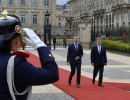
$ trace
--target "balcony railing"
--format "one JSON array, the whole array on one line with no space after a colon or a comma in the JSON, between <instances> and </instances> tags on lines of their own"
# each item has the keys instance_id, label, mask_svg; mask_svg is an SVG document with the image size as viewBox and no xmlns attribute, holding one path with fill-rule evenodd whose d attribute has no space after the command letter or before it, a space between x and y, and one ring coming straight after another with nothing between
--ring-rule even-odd
<instances>
[{"instance_id":1,"label":"balcony railing","mask_svg":"<svg viewBox=\"0 0 130 100\"><path fill-rule=\"evenodd\" d=\"M97 10L92 13L95 15L97 15L105 13L106 10L104 9L99 9L101 10Z\"/></svg>"},{"instance_id":2,"label":"balcony railing","mask_svg":"<svg viewBox=\"0 0 130 100\"><path fill-rule=\"evenodd\" d=\"M66 20L69 24L71 21L72 23L73 17L67 17Z\"/></svg>"},{"instance_id":3,"label":"balcony railing","mask_svg":"<svg viewBox=\"0 0 130 100\"><path fill-rule=\"evenodd\" d=\"M87 18L88 17L88 13L83 13L85 14L81 14L80 17L82 20Z\"/></svg>"},{"instance_id":4,"label":"balcony railing","mask_svg":"<svg viewBox=\"0 0 130 100\"><path fill-rule=\"evenodd\" d=\"M112 11L114 11L119 10L130 9L130 4L125 4L119 5L119 4L115 6L112 6Z\"/></svg>"}]
</instances>

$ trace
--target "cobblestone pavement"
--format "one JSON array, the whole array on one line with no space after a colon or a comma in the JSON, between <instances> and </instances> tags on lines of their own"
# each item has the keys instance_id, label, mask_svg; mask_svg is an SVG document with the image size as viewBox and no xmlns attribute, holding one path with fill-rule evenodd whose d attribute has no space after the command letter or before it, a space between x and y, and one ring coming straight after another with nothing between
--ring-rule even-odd
<instances>
[{"instance_id":1,"label":"cobblestone pavement","mask_svg":"<svg viewBox=\"0 0 130 100\"><path fill-rule=\"evenodd\" d=\"M126 83L130 83L130 55L128 55L121 53L112 52L108 51L107 54L108 60L108 64L109 65L105 66L104 73L104 82L113 82ZM55 86L51 85L47 85L49 86L41 86L39 89L38 87L34 87L33 90L33 95L31 100L43 100L44 97L44 100L74 100L74 99L62 91L58 89ZM70 71L70 68L66 63L67 49L63 48L56 48L56 50L52 50L52 54L53 54L59 67L64 69ZM82 69L81 73L84 77L85 76L89 78L92 78L93 67L91 66L90 59L90 50L84 50L84 55L82 59L83 60L82 65ZM36 51L32 49L27 49L31 52L37 55L37 53ZM42 89L40 88L42 87L43 89L43 91L38 91ZM98 80L98 77L97 78Z\"/></svg>"},{"instance_id":2,"label":"cobblestone pavement","mask_svg":"<svg viewBox=\"0 0 130 100\"><path fill-rule=\"evenodd\" d=\"M72 98L64 93L33 93L31 100L74 100Z\"/></svg>"},{"instance_id":3,"label":"cobblestone pavement","mask_svg":"<svg viewBox=\"0 0 130 100\"><path fill-rule=\"evenodd\" d=\"M62 91L51 84L47 85L39 86L34 86L33 89L32 93L33 91L33 93L31 97L31 100L75 100L73 98Z\"/></svg>"}]
</instances>

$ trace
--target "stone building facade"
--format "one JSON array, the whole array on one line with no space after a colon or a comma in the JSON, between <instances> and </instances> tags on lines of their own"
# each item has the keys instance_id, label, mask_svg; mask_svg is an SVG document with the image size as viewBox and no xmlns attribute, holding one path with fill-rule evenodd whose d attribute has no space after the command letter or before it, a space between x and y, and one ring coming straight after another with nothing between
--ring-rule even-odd
<instances>
[{"instance_id":1,"label":"stone building facade","mask_svg":"<svg viewBox=\"0 0 130 100\"><path fill-rule=\"evenodd\" d=\"M67 3L69 3L69 18L71 19L70 23L71 21L72 29L70 29L76 33L80 33L81 34L89 25L89 28L88 28L92 37L94 37L98 35L102 35L106 29L110 29L114 28L116 29L122 26L130 27L130 0L71 0Z\"/></svg>"},{"instance_id":2,"label":"stone building facade","mask_svg":"<svg viewBox=\"0 0 130 100\"><path fill-rule=\"evenodd\" d=\"M68 15L68 6L66 5L57 5L56 16L56 20L57 24L56 22L57 30L57 35L64 35L69 34L69 26L66 19L67 19Z\"/></svg>"},{"instance_id":3,"label":"stone building facade","mask_svg":"<svg viewBox=\"0 0 130 100\"><path fill-rule=\"evenodd\" d=\"M0 12L2 12L2 8L4 8L1 6L5 5L5 7L9 14L13 14L17 15L20 19L23 27L27 27L32 29L39 34L44 35L44 29L45 19L45 15L47 11L50 13L49 23L53 26L56 25L56 0L0 0ZM51 34L55 34L55 30L52 29Z\"/></svg>"}]
</instances>

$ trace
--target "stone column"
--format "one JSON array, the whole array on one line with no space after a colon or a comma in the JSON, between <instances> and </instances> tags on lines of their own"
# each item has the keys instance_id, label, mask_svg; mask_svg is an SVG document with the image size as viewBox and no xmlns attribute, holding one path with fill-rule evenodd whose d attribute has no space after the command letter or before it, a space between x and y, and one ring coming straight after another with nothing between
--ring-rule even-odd
<instances>
[{"instance_id":1,"label":"stone column","mask_svg":"<svg viewBox=\"0 0 130 100\"><path fill-rule=\"evenodd\" d=\"M119 14L119 27L123 24L121 23L122 21L121 14Z\"/></svg>"},{"instance_id":2,"label":"stone column","mask_svg":"<svg viewBox=\"0 0 130 100\"><path fill-rule=\"evenodd\" d=\"M117 21L116 23L117 18L116 20L116 14L114 12L114 26L116 29L116 25Z\"/></svg>"},{"instance_id":3,"label":"stone column","mask_svg":"<svg viewBox=\"0 0 130 100\"><path fill-rule=\"evenodd\" d=\"M80 26L80 37L79 37L81 42L84 43L85 43L89 44L91 39L91 23L87 22L89 23L81 23ZM86 24L88 25L85 25Z\"/></svg>"}]
</instances>

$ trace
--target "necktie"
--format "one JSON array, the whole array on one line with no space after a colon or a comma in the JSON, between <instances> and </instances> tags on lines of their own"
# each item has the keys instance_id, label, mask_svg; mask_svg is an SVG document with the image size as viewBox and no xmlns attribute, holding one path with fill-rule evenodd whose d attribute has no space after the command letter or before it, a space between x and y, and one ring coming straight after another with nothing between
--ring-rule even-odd
<instances>
[{"instance_id":1,"label":"necktie","mask_svg":"<svg viewBox=\"0 0 130 100\"><path fill-rule=\"evenodd\" d=\"M99 44L98 46L99 50L99 55L101 51L101 46Z\"/></svg>"},{"instance_id":2,"label":"necktie","mask_svg":"<svg viewBox=\"0 0 130 100\"><path fill-rule=\"evenodd\" d=\"M78 44L75 44L76 52L78 49Z\"/></svg>"}]
</instances>

